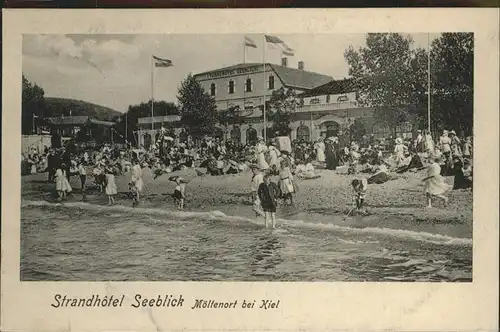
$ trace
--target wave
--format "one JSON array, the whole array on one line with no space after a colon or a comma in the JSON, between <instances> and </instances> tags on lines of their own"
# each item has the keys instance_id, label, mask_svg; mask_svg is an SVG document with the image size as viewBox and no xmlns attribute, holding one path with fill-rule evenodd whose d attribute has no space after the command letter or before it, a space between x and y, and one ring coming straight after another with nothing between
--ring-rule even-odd
<instances>
[{"instance_id":1,"label":"wave","mask_svg":"<svg viewBox=\"0 0 500 332\"><path fill-rule=\"evenodd\" d=\"M164 216L182 220L201 219L215 221L239 222L250 223L257 225L262 225L262 222L248 217L242 216L228 215L221 211L217 210L205 212L183 211L175 211L156 208L136 207L132 207L120 205L105 206L82 202L77 202L53 203L45 201L26 201L21 204L22 207L52 207L75 208L94 211L121 212L150 215ZM290 227L297 228L306 228L310 229L338 231L346 233L363 234L372 234L402 238L444 245L472 245L472 239L468 238L461 238L438 234L399 229L379 227L364 227L364 228L344 226L330 223L312 222L307 222L300 220L278 219L277 223Z\"/></svg>"}]
</instances>

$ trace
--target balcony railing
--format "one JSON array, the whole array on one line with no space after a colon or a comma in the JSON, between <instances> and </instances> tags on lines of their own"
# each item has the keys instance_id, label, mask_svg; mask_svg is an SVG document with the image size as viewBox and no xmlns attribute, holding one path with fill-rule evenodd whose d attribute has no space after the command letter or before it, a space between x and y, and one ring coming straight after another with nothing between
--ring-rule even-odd
<instances>
[{"instance_id":1,"label":"balcony railing","mask_svg":"<svg viewBox=\"0 0 500 332\"><path fill-rule=\"evenodd\" d=\"M149 124L154 123L171 122L175 122L180 121L181 117L182 116L176 115L172 115L168 116L161 116L147 117L139 118L138 121L139 124Z\"/></svg>"},{"instance_id":2,"label":"balcony railing","mask_svg":"<svg viewBox=\"0 0 500 332\"><path fill-rule=\"evenodd\" d=\"M296 112L304 112L321 111L325 110L344 109L354 108L358 107L358 105L356 101L349 101L345 102L341 102L327 103L315 104L305 105L300 107L296 109Z\"/></svg>"}]
</instances>

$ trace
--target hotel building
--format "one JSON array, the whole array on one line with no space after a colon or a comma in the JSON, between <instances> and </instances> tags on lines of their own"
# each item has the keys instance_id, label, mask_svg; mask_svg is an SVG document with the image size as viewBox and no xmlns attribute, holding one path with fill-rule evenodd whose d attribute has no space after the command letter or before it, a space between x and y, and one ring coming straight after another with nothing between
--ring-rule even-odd
<instances>
[{"instance_id":1,"label":"hotel building","mask_svg":"<svg viewBox=\"0 0 500 332\"><path fill-rule=\"evenodd\" d=\"M371 108L359 107L356 98L356 89L351 79L335 80L329 76L313 72L307 71L303 62L298 62L298 68L291 68L287 66L287 58L282 58L282 65L255 63L246 63L200 73L193 76L215 100L218 110L223 110L238 105L245 120L239 125L230 125L228 129L221 126L218 136L227 137L244 144L255 139L259 136L263 136L264 128L262 113L264 102L268 103L273 92L283 87L287 89L293 89L300 99L301 104L292 115L291 128L291 139L303 139L307 141L315 140L321 136L329 137L336 134L340 130L348 131L355 119L360 119L366 129L367 134L373 133L378 137L386 137L390 135L388 129L374 125ZM139 144L147 147L149 142L157 136L157 130L168 123L177 127L176 134L180 133L179 116L166 116L168 117L139 118ZM151 129L153 121L155 129Z\"/></svg>"}]
</instances>

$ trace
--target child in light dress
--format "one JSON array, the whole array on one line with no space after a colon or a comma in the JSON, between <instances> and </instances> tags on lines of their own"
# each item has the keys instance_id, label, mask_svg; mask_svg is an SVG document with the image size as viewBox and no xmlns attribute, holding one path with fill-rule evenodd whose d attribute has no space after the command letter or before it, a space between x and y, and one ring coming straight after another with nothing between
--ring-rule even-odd
<instances>
[{"instance_id":1,"label":"child in light dress","mask_svg":"<svg viewBox=\"0 0 500 332\"><path fill-rule=\"evenodd\" d=\"M293 206L293 195L295 192L295 188L293 179L293 175L287 162L283 160L281 163L281 170L279 173L279 182L280 188L282 195L284 201L289 200L289 204Z\"/></svg>"},{"instance_id":2,"label":"child in light dress","mask_svg":"<svg viewBox=\"0 0 500 332\"><path fill-rule=\"evenodd\" d=\"M427 168L427 176L422 180L425 184L425 193L428 203L427 207L432 207L432 198L437 197L441 198L444 202L446 206L449 199L442 194L448 191L453 187L445 183L444 178L440 175L441 171L441 168L438 163L441 159L434 156L433 161Z\"/></svg>"},{"instance_id":3,"label":"child in light dress","mask_svg":"<svg viewBox=\"0 0 500 332\"><path fill-rule=\"evenodd\" d=\"M72 189L66 176L66 165L63 163L56 171L55 177L56 189L56 190L58 194L58 199L61 200L65 198L68 193L72 191Z\"/></svg>"},{"instance_id":4,"label":"child in light dress","mask_svg":"<svg viewBox=\"0 0 500 332\"><path fill-rule=\"evenodd\" d=\"M108 165L105 169L106 182L106 186L105 191L108 197L108 204L110 205L115 204L114 196L117 194L117 188L115 180L115 172L114 168L110 165Z\"/></svg>"}]
</instances>

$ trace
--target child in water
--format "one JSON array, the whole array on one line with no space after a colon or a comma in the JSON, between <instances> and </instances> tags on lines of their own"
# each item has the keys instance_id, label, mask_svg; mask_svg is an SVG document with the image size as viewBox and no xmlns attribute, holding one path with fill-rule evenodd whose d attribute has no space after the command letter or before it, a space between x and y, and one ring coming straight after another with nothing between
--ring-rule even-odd
<instances>
[{"instance_id":1,"label":"child in water","mask_svg":"<svg viewBox=\"0 0 500 332\"><path fill-rule=\"evenodd\" d=\"M368 183L366 179L354 179L351 183L355 193L354 198L356 204L356 208L359 212L362 209L366 195L366 194Z\"/></svg>"},{"instance_id":2,"label":"child in water","mask_svg":"<svg viewBox=\"0 0 500 332\"><path fill-rule=\"evenodd\" d=\"M272 222L272 228L275 228L275 216L277 204L277 198L278 188L275 183L271 183L270 179L270 175L266 174L264 177L264 182L259 185L258 191L258 195L261 205L263 211L265 215L265 227L268 228L269 218Z\"/></svg>"},{"instance_id":3,"label":"child in water","mask_svg":"<svg viewBox=\"0 0 500 332\"><path fill-rule=\"evenodd\" d=\"M139 202L138 197L138 193L137 188L134 182L129 182L128 185L129 189L129 193L132 198L133 202L133 207L137 206Z\"/></svg>"}]
</instances>

